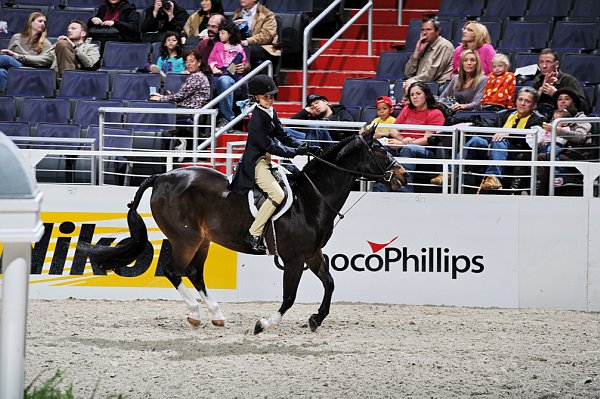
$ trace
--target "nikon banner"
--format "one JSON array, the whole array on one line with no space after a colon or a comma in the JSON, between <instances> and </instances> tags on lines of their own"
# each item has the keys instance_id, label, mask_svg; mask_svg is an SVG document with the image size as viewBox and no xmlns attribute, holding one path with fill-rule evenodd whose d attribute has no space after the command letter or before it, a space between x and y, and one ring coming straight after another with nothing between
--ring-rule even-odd
<instances>
[{"instance_id":1,"label":"nikon banner","mask_svg":"<svg viewBox=\"0 0 600 399\"><path fill-rule=\"evenodd\" d=\"M546 197L429 195L391 193L369 193L365 196L352 192L342 212L350 211L336 226L329 244L324 249L325 257L335 281L334 301L512 307L545 307L586 310L594 308L598 292L597 284L587 284L599 274L593 251L600 252L600 248L590 248L591 237L599 234L590 230L591 213L599 211L582 198L550 198ZM82 242L114 245L130 236L125 215L137 187L39 185L44 195L41 216L46 229L41 241L32 245L30 298L161 299L181 299L164 275L172 248L152 219L149 207L150 189L144 196L138 210L145 220L151 245L132 265L117 272L95 269L77 245ZM220 301L281 300L283 264L279 256L246 256L212 243L205 269L205 279L208 290ZM297 302L320 302L323 294L321 283L311 271L306 270L299 288ZM560 214L569 208L569 218L548 217Z\"/></svg>"}]
</instances>

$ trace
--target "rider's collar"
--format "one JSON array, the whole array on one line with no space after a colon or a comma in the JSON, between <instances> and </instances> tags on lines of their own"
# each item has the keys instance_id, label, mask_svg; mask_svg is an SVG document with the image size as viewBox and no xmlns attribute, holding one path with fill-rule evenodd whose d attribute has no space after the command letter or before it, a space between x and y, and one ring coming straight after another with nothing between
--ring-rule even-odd
<instances>
[{"instance_id":1,"label":"rider's collar","mask_svg":"<svg viewBox=\"0 0 600 399\"><path fill-rule=\"evenodd\" d=\"M274 111L273 107L267 108L262 107L260 104L257 104L257 108L261 109L262 110L266 113L273 119L274 115Z\"/></svg>"}]
</instances>

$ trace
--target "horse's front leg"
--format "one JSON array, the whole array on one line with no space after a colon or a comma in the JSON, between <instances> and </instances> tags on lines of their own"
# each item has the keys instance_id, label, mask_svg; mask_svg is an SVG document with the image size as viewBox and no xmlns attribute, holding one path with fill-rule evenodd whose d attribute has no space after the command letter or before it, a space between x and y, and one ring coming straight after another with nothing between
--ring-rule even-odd
<instances>
[{"instance_id":1,"label":"horse's front leg","mask_svg":"<svg viewBox=\"0 0 600 399\"><path fill-rule=\"evenodd\" d=\"M311 315L309 319L309 325L313 333L318 328L329 313L332 295L334 290L334 280L330 273L329 268L324 258L321 250L318 250L312 257L308 258L306 262L310 269L322 282L324 289L324 294L322 302L317 314Z\"/></svg>"},{"instance_id":2,"label":"horse's front leg","mask_svg":"<svg viewBox=\"0 0 600 399\"><path fill-rule=\"evenodd\" d=\"M278 324L285 312L293 306L296 296L298 287L303 270L304 262L301 258L288 261L284 261L283 286L283 301L279 310L267 319L261 319L255 324L254 335L258 334L275 325Z\"/></svg>"}]
</instances>

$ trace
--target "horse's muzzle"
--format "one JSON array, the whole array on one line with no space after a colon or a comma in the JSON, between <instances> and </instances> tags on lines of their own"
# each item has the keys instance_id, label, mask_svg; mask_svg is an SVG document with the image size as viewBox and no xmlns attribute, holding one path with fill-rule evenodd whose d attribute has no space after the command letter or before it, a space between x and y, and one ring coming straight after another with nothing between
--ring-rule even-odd
<instances>
[{"instance_id":1,"label":"horse's muzzle","mask_svg":"<svg viewBox=\"0 0 600 399\"><path fill-rule=\"evenodd\" d=\"M404 187L409 176L407 172L402 165L397 163L385 172L383 180L389 185L392 191L396 191L400 188Z\"/></svg>"}]
</instances>

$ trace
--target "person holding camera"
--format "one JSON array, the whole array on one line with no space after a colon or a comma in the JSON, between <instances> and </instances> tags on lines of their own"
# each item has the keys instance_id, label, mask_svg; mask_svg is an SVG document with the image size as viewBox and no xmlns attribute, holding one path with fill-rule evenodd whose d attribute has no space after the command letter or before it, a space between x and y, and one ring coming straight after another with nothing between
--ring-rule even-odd
<instances>
[{"instance_id":1,"label":"person holding camera","mask_svg":"<svg viewBox=\"0 0 600 399\"><path fill-rule=\"evenodd\" d=\"M137 13L135 5L129 3L128 0L105 0L96 13L88 22L88 30L92 39L104 42L109 40L126 41L124 42L135 41L139 41L140 37L139 26L139 14Z\"/></svg>"},{"instance_id":2,"label":"person holding camera","mask_svg":"<svg viewBox=\"0 0 600 399\"><path fill-rule=\"evenodd\" d=\"M164 39L165 33L169 31L178 33L182 31L185 24L189 16L187 11L175 2L170 0L155 0L153 6L148 7L145 11L145 17L141 25L142 40L148 42L160 42Z\"/></svg>"}]
</instances>

